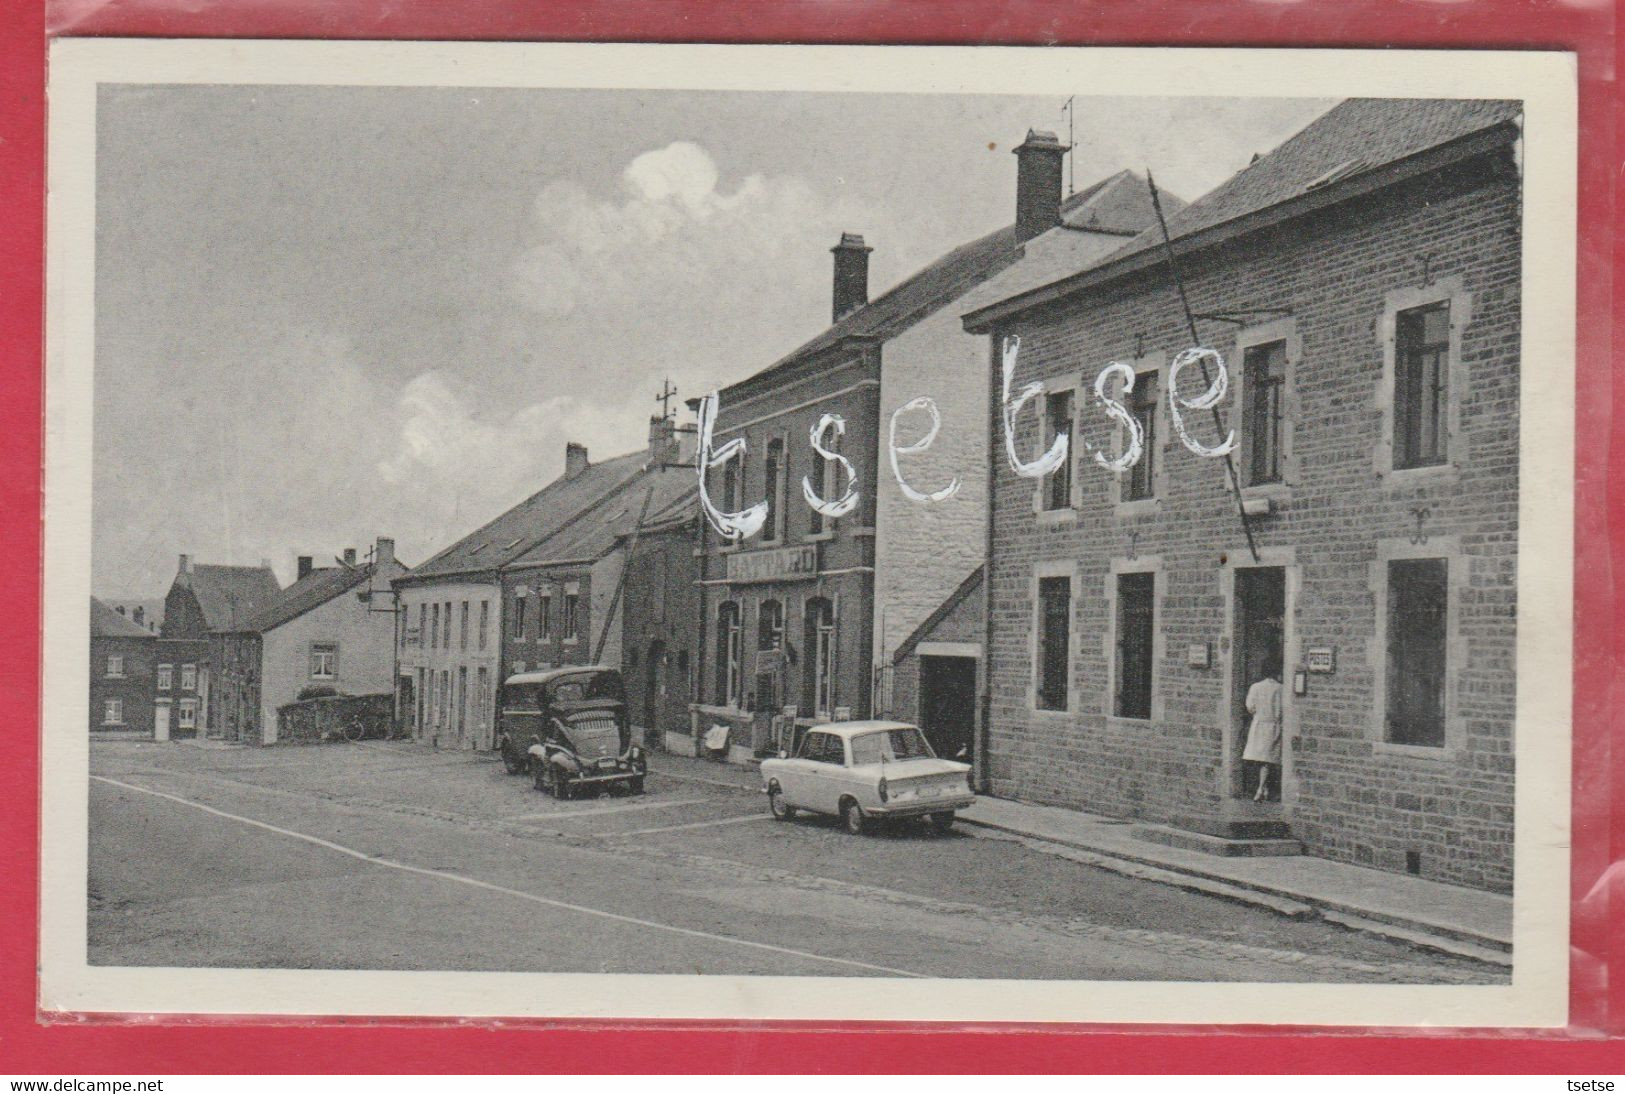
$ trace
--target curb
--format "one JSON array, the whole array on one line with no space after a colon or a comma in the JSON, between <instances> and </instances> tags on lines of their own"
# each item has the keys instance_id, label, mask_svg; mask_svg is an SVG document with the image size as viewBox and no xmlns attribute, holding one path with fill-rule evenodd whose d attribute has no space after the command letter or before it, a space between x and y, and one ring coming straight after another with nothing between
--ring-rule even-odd
<instances>
[{"instance_id":1,"label":"curb","mask_svg":"<svg viewBox=\"0 0 1625 1094\"><path fill-rule=\"evenodd\" d=\"M1511 969L1513 956L1501 941L1458 929L1443 932L1431 924L1408 921L1396 916L1377 919L1371 911L1353 908L1331 901L1187 870L1148 857L1142 858L1104 851L1080 842L1040 836L1010 826L959 814L960 823L1000 833L1044 852L1061 853L1063 857L1129 877L1153 881L1269 910L1293 919L1316 919L1432 951Z\"/></svg>"}]
</instances>

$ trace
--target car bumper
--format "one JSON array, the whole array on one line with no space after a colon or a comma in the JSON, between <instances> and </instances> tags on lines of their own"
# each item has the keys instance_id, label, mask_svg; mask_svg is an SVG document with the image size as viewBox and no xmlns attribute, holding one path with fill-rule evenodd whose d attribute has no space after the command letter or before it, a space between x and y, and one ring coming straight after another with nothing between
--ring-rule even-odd
<instances>
[{"instance_id":1,"label":"car bumper","mask_svg":"<svg viewBox=\"0 0 1625 1094\"><path fill-rule=\"evenodd\" d=\"M865 812L877 818L910 817L942 812L963 810L973 805L976 801L974 794L965 794L887 803L865 808Z\"/></svg>"}]
</instances>

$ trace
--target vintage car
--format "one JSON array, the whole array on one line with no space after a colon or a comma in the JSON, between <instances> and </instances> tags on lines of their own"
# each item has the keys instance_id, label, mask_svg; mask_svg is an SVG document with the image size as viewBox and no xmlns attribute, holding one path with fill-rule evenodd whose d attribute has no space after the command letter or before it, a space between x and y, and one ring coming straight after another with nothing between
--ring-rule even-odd
<instances>
[{"instance_id":1,"label":"vintage car","mask_svg":"<svg viewBox=\"0 0 1625 1094\"><path fill-rule=\"evenodd\" d=\"M895 721L858 721L816 725L807 730L794 758L781 752L778 758L763 760L761 770L772 816L781 821L791 820L799 810L839 816L848 831L859 835L873 822L891 818L926 817L939 833L951 828L957 811L975 803L968 764L936 758L919 727Z\"/></svg>"},{"instance_id":2,"label":"vintage car","mask_svg":"<svg viewBox=\"0 0 1625 1094\"><path fill-rule=\"evenodd\" d=\"M511 675L503 684L499 704L499 751L509 774L531 773L535 787L562 799L603 789L642 793L648 766L642 747L633 742L623 683L619 670L605 666L580 666Z\"/></svg>"}]
</instances>

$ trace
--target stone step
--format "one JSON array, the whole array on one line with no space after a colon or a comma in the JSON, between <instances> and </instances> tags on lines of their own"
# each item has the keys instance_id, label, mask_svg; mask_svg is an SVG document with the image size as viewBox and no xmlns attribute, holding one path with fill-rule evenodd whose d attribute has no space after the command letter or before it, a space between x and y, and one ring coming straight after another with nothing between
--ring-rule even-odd
<instances>
[{"instance_id":1,"label":"stone step","mask_svg":"<svg viewBox=\"0 0 1625 1094\"><path fill-rule=\"evenodd\" d=\"M1158 825L1139 825L1131 829L1131 834L1136 838L1163 845L1224 857L1270 857L1295 856L1303 853L1303 847L1298 840L1277 835L1225 837Z\"/></svg>"}]
</instances>

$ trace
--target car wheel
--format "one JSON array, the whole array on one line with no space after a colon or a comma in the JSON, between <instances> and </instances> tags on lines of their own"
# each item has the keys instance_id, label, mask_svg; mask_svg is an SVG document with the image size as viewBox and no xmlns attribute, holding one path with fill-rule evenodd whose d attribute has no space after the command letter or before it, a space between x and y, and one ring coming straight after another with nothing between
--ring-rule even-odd
<instances>
[{"instance_id":1,"label":"car wheel","mask_svg":"<svg viewBox=\"0 0 1625 1094\"><path fill-rule=\"evenodd\" d=\"M643 794L645 791L645 776L640 775L630 779L627 785L631 793L635 795Z\"/></svg>"},{"instance_id":2,"label":"car wheel","mask_svg":"<svg viewBox=\"0 0 1625 1094\"><path fill-rule=\"evenodd\" d=\"M956 815L953 810L930 814L928 819L933 830L938 834L946 834L952 829Z\"/></svg>"},{"instance_id":3,"label":"car wheel","mask_svg":"<svg viewBox=\"0 0 1625 1094\"><path fill-rule=\"evenodd\" d=\"M532 763L531 765L534 788L539 791L547 792L551 789L547 773L551 765L540 763Z\"/></svg>"},{"instance_id":4,"label":"car wheel","mask_svg":"<svg viewBox=\"0 0 1625 1094\"><path fill-rule=\"evenodd\" d=\"M771 813L775 820L782 821L788 821L793 820L796 814L796 809L784 801L782 791L777 782L770 784L768 791L768 800Z\"/></svg>"},{"instance_id":5,"label":"car wheel","mask_svg":"<svg viewBox=\"0 0 1625 1094\"><path fill-rule=\"evenodd\" d=\"M569 801L574 795L574 789L570 777L563 772L555 770L552 781L553 785L554 795L559 801ZM548 764L549 769L554 765Z\"/></svg>"},{"instance_id":6,"label":"car wheel","mask_svg":"<svg viewBox=\"0 0 1625 1094\"><path fill-rule=\"evenodd\" d=\"M504 740L500 747L501 756L507 775L517 775L522 773L526 765L522 758L514 754L508 741Z\"/></svg>"},{"instance_id":7,"label":"car wheel","mask_svg":"<svg viewBox=\"0 0 1625 1094\"><path fill-rule=\"evenodd\" d=\"M841 818L846 831L854 835L863 835L868 828L869 823L866 815L859 804L849 799L842 804Z\"/></svg>"}]
</instances>

